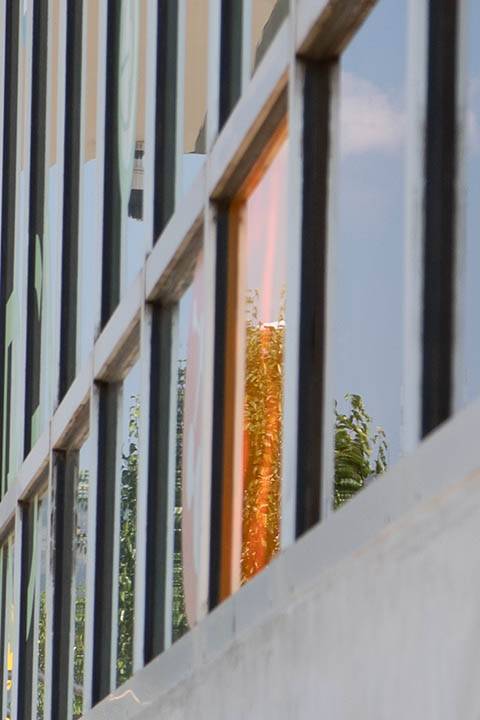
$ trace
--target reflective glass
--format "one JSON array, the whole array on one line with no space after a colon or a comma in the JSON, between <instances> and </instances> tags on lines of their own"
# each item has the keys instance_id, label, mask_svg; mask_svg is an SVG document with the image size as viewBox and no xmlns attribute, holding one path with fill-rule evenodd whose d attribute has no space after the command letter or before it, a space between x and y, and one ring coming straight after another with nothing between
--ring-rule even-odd
<instances>
[{"instance_id":1,"label":"reflective glass","mask_svg":"<svg viewBox=\"0 0 480 720\"><path fill-rule=\"evenodd\" d=\"M192 282L178 303L178 330L177 353L174 366L176 390L176 410L175 419L176 427L175 476L173 492L173 505L174 511L173 528L172 611L172 641L178 640L197 620L197 596L199 576L199 556L202 446L201 413L203 369L202 363L203 351L203 253L197 259Z\"/></svg>"},{"instance_id":2,"label":"reflective glass","mask_svg":"<svg viewBox=\"0 0 480 720\"><path fill-rule=\"evenodd\" d=\"M97 113L98 34L99 12L99 0L86 0L83 4L86 17L86 26L84 46L85 60L85 92L83 104L84 135L83 140L83 157L80 164L81 182L82 186L81 195L79 231L78 264L77 329L77 368L81 369L93 348L95 325L95 268L98 261L98 253L96 248L97 232L99 190L97 180L97 131L96 127Z\"/></svg>"},{"instance_id":3,"label":"reflective glass","mask_svg":"<svg viewBox=\"0 0 480 720\"><path fill-rule=\"evenodd\" d=\"M89 437L80 450L79 454L78 471L75 478L75 524L73 606L74 619L73 624L73 669L72 696L72 713L74 720L80 718L83 714L84 672L85 626L87 549L88 545L88 509L91 441Z\"/></svg>"},{"instance_id":4,"label":"reflective glass","mask_svg":"<svg viewBox=\"0 0 480 720\"><path fill-rule=\"evenodd\" d=\"M32 2L27 0L20 7L18 99L19 105L18 111L17 144L18 157L16 229L14 254L11 270L11 282L7 282L6 292L7 298L6 306L4 376L6 398L3 406L2 441L2 495L8 488L12 477L23 460L24 443L23 428L23 412L18 409L25 407L25 375L22 361L25 350L24 324L26 315L27 294L28 242L28 219L29 215L26 172L27 162L27 145L29 125L26 121L28 104L27 95L29 85L27 81L27 68L31 60L31 46L28 29L32 22ZM17 428L21 417L21 431L11 432L12 425Z\"/></svg>"},{"instance_id":5,"label":"reflective glass","mask_svg":"<svg viewBox=\"0 0 480 720\"><path fill-rule=\"evenodd\" d=\"M36 699L33 704L36 709L35 717L39 720L44 718L45 688L45 663L47 620L47 606L46 591L48 564L48 499L46 495L38 500L37 519L36 555L36 581L35 604L35 635L37 651L34 655L34 666L36 670Z\"/></svg>"},{"instance_id":6,"label":"reflective glass","mask_svg":"<svg viewBox=\"0 0 480 720\"><path fill-rule=\"evenodd\" d=\"M396 462L402 452L403 316L404 274L403 240L404 230L405 85L406 0L382 0L374 8L341 57L340 128L340 155L335 287L336 291L334 384L336 404L335 421L335 479L334 506L338 507L387 466Z\"/></svg>"},{"instance_id":7,"label":"reflective glass","mask_svg":"<svg viewBox=\"0 0 480 720\"><path fill-rule=\"evenodd\" d=\"M147 11L147 0L121 2L120 33L120 46L119 50L121 70L119 80L118 135L119 172L122 209L122 221L124 235L122 245L122 281L124 289L129 286L138 272L144 261L144 210L143 206L145 153L148 149L145 144L145 89L146 67Z\"/></svg>"},{"instance_id":8,"label":"reflective glass","mask_svg":"<svg viewBox=\"0 0 480 720\"><path fill-rule=\"evenodd\" d=\"M280 547L282 471L281 465L283 410L283 358L287 293L287 179L288 143L282 126L252 171L241 194L231 208L230 219L232 230L230 246L232 255L228 262L236 271L229 279L230 284L227 329L227 364L226 368L223 496L222 563L220 583L220 598L226 597L267 565Z\"/></svg>"},{"instance_id":9,"label":"reflective glass","mask_svg":"<svg viewBox=\"0 0 480 720\"><path fill-rule=\"evenodd\" d=\"M461 408L480 395L480 332L479 307L480 295L477 270L480 265L480 244L477 231L480 227L480 205L477 200L480 195L480 50L477 37L480 24L480 3L471 1L470 6L469 33L469 53L466 122L466 180L467 184L466 203L466 250L463 262L460 292L462 316L460 330L460 372L458 378L460 386L457 390L457 402Z\"/></svg>"},{"instance_id":10,"label":"reflective glass","mask_svg":"<svg viewBox=\"0 0 480 720\"><path fill-rule=\"evenodd\" d=\"M266 52L288 12L288 0L253 0L252 4L251 69L253 74L261 60Z\"/></svg>"},{"instance_id":11,"label":"reflective glass","mask_svg":"<svg viewBox=\"0 0 480 720\"><path fill-rule=\"evenodd\" d=\"M15 620L14 595L14 558L15 550L14 537L10 536L7 543L4 547L3 554L4 562L6 562L6 572L4 575L6 585L5 592L4 627L3 668L2 709L2 717L8 719L12 718L13 688L14 654L15 647L14 642Z\"/></svg>"},{"instance_id":12,"label":"reflective glass","mask_svg":"<svg viewBox=\"0 0 480 720\"><path fill-rule=\"evenodd\" d=\"M58 193L57 176L57 118L58 72L59 12L59 0L54 0L50 19L51 45L48 72L47 119L47 149L44 227L41 264L42 269L41 296L42 321L41 330L40 377L40 395L39 420L36 427L32 427L32 441L43 430L53 412L56 393L56 382L55 373L59 334L59 314L54 310L59 300L56 293L58 285L59 260L61 256L61 234L57 225L58 217L57 197Z\"/></svg>"},{"instance_id":13,"label":"reflective glass","mask_svg":"<svg viewBox=\"0 0 480 720\"><path fill-rule=\"evenodd\" d=\"M207 94L207 54L208 32L208 0L186 0L185 55L184 126L183 149L183 190L186 191L190 186L203 162L205 151L206 106Z\"/></svg>"},{"instance_id":14,"label":"reflective glass","mask_svg":"<svg viewBox=\"0 0 480 720\"><path fill-rule=\"evenodd\" d=\"M283 394L283 355L285 324L287 232L287 168L288 146L286 142L281 145L267 170L245 201L239 239L240 270L238 303L239 339L244 348L243 403L243 449L242 476L243 484L241 560L241 584L265 566L279 549Z\"/></svg>"},{"instance_id":15,"label":"reflective glass","mask_svg":"<svg viewBox=\"0 0 480 720\"><path fill-rule=\"evenodd\" d=\"M136 512L138 465L140 404L140 365L138 361L123 381L121 417L121 435L122 439L121 454L120 498L120 531L119 554L118 597L117 651L117 686L126 681L133 672L134 593L136 545Z\"/></svg>"}]
</instances>

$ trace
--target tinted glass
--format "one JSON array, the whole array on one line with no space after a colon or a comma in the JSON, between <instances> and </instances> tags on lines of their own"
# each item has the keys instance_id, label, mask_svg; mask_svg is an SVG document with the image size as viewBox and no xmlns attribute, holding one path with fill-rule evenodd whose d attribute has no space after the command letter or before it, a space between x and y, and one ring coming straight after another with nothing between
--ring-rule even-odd
<instances>
[{"instance_id":1,"label":"tinted glass","mask_svg":"<svg viewBox=\"0 0 480 720\"><path fill-rule=\"evenodd\" d=\"M77 335L77 367L81 368L93 348L95 324L95 300L96 296L95 279L95 269L100 261L97 248L98 204L99 190L97 180L97 87L98 59L98 35L99 9L98 0L85 0L84 7L86 25L84 47L85 58L84 99L83 111L84 119L83 156L80 166L82 188L81 193L79 232L78 265Z\"/></svg>"},{"instance_id":2,"label":"tinted glass","mask_svg":"<svg viewBox=\"0 0 480 720\"><path fill-rule=\"evenodd\" d=\"M4 561L6 564L5 585L4 628L3 665L3 677L2 700L3 713L2 717L11 718L13 698L13 677L15 657L15 618L14 595L14 561L15 547L13 535L4 547Z\"/></svg>"},{"instance_id":3,"label":"tinted glass","mask_svg":"<svg viewBox=\"0 0 480 720\"><path fill-rule=\"evenodd\" d=\"M229 263L237 275L230 275L229 303L227 319L227 366L226 370L223 497L222 564L220 587L220 599L234 591L264 567L278 550L280 543L281 518L283 387L283 357L287 292L287 176L288 145L283 128L274 139L252 172L245 191L231 209L230 222L232 229L230 236L231 255Z\"/></svg>"},{"instance_id":4,"label":"tinted glass","mask_svg":"<svg viewBox=\"0 0 480 720\"><path fill-rule=\"evenodd\" d=\"M246 200L239 241L243 275L240 280L239 303L239 333L244 342L243 417L243 492L242 515L241 584L266 565L279 548L280 518L283 386L283 355L285 324L287 228L287 144L283 143L259 183Z\"/></svg>"},{"instance_id":5,"label":"tinted glass","mask_svg":"<svg viewBox=\"0 0 480 720\"><path fill-rule=\"evenodd\" d=\"M203 330L202 310L203 300L203 257L201 253L196 262L193 281L179 301L176 352L174 368L176 390L175 405L175 466L174 486L171 490L173 504L172 616L172 641L176 640L196 623L198 598L201 483L202 437L201 433Z\"/></svg>"},{"instance_id":6,"label":"tinted glass","mask_svg":"<svg viewBox=\"0 0 480 720\"><path fill-rule=\"evenodd\" d=\"M477 34L480 21L480 4L473 1L470 5L469 32L469 52L466 121L466 179L467 183L466 204L466 248L465 257L461 259L460 278L460 305L461 315L459 332L460 342L459 372L457 378L460 385L457 389L457 405L461 407L467 404L480 395L480 325L478 312L480 296L477 270L480 265L480 244L478 240L478 229L480 225L480 207L478 200L480 193L480 51Z\"/></svg>"},{"instance_id":7,"label":"tinted glass","mask_svg":"<svg viewBox=\"0 0 480 720\"><path fill-rule=\"evenodd\" d=\"M136 543L136 511L139 439L140 395L140 364L137 363L123 381L121 412L121 437L120 514L118 595L117 652L117 686L127 680L133 672L134 595Z\"/></svg>"},{"instance_id":8,"label":"tinted glass","mask_svg":"<svg viewBox=\"0 0 480 720\"><path fill-rule=\"evenodd\" d=\"M132 283L144 260L144 210L143 206L145 153L151 149L145 146L145 90L146 68L147 10L147 0L137 0L137 2L122 2L120 37L120 62L126 69L121 71L119 79L119 106L118 110L119 132L119 158L123 221L125 229L122 247L122 280L125 289Z\"/></svg>"},{"instance_id":9,"label":"tinted glass","mask_svg":"<svg viewBox=\"0 0 480 720\"><path fill-rule=\"evenodd\" d=\"M207 54L208 32L208 0L186 0L185 53L184 127L183 144L183 189L188 190L204 160L205 150L206 105L207 95Z\"/></svg>"},{"instance_id":10,"label":"tinted glass","mask_svg":"<svg viewBox=\"0 0 480 720\"><path fill-rule=\"evenodd\" d=\"M288 0L253 0L252 5L252 24L251 63L252 73L255 72L256 68L266 52L288 12Z\"/></svg>"},{"instance_id":11,"label":"tinted glass","mask_svg":"<svg viewBox=\"0 0 480 720\"><path fill-rule=\"evenodd\" d=\"M72 685L72 712L74 720L81 717L83 713L85 642L86 579L87 570L88 530L88 513L91 441L89 437L79 452L78 469L75 479L75 524L74 557L73 608L73 648Z\"/></svg>"},{"instance_id":12,"label":"tinted glass","mask_svg":"<svg viewBox=\"0 0 480 720\"><path fill-rule=\"evenodd\" d=\"M404 223L405 77L406 3L402 0L382 0L374 8L341 57L340 134L340 156L336 260L335 369L336 428L335 443L335 508L340 505L389 464L394 464L402 452L403 316L404 270L403 247Z\"/></svg>"}]
</instances>

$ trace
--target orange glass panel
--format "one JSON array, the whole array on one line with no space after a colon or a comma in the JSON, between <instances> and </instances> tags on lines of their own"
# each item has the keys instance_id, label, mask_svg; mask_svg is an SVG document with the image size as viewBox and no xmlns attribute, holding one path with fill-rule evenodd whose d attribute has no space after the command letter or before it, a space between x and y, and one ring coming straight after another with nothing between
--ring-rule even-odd
<instances>
[{"instance_id":1,"label":"orange glass panel","mask_svg":"<svg viewBox=\"0 0 480 720\"><path fill-rule=\"evenodd\" d=\"M229 316L236 319L227 329L226 409L221 587L220 596L224 598L264 567L279 549L281 516L281 474L284 340L285 326L287 233L287 168L288 146L285 129L283 125L252 171L231 211L230 261L228 310Z\"/></svg>"},{"instance_id":2,"label":"orange glass panel","mask_svg":"<svg viewBox=\"0 0 480 720\"><path fill-rule=\"evenodd\" d=\"M266 565L279 548L281 476L283 361L285 321L287 227L286 207L287 189L287 143L284 142L260 181L245 202L245 217L242 239L245 268L243 292L243 309L240 305L239 319L244 323L245 363L244 390L242 543L241 548L241 582L243 583Z\"/></svg>"}]
</instances>

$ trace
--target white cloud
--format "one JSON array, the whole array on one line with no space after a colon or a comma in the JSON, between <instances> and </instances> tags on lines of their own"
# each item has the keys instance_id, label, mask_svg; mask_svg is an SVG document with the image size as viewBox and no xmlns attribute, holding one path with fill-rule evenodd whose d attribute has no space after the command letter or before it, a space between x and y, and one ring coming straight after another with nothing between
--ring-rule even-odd
<instances>
[{"instance_id":1,"label":"white cloud","mask_svg":"<svg viewBox=\"0 0 480 720\"><path fill-rule=\"evenodd\" d=\"M391 153L398 151L402 145L405 135L405 113L396 106L392 98L370 82L352 73L343 72L341 78L340 131L340 147L343 155L360 154L371 151L377 151Z\"/></svg>"}]
</instances>

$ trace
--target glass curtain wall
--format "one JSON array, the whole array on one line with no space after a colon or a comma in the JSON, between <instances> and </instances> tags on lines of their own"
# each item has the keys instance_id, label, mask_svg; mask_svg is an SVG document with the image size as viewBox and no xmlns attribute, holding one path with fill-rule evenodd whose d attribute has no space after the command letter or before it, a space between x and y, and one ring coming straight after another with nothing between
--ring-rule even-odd
<instances>
[{"instance_id":1,"label":"glass curtain wall","mask_svg":"<svg viewBox=\"0 0 480 720\"><path fill-rule=\"evenodd\" d=\"M289 4L288 0L252 0L251 46L251 72L254 73L258 65L268 49L278 30L288 13Z\"/></svg>"},{"instance_id":2,"label":"glass curtain wall","mask_svg":"<svg viewBox=\"0 0 480 720\"><path fill-rule=\"evenodd\" d=\"M480 265L480 243L477 235L480 224L480 206L477 199L480 194L480 49L478 45L477 31L480 21L480 6L478 2L470 2L469 7L468 27L469 31L468 56L465 156L466 160L466 224L465 228L466 240L465 253L462 258L460 294L461 325L459 329L460 347L460 373L456 376L461 385L457 390L457 405L462 408L480 395L480 346L479 291L477 269Z\"/></svg>"},{"instance_id":3,"label":"glass curtain wall","mask_svg":"<svg viewBox=\"0 0 480 720\"><path fill-rule=\"evenodd\" d=\"M283 357L287 292L287 170L288 146L284 122L253 169L230 211L229 222L231 226L227 306L224 452L220 588L220 599L226 597L268 564L280 547L281 520L283 379Z\"/></svg>"},{"instance_id":4,"label":"glass curtain wall","mask_svg":"<svg viewBox=\"0 0 480 720\"><path fill-rule=\"evenodd\" d=\"M203 251L196 258L193 280L179 300L176 318L176 350L172 370L173 401L175 406L174 425L175 443L174 474L170 481L170 501L173 511L172 526L173 534L171 562L171 637L173 642L180 638L188 629L196 624L197 618L199 575L200 570L199 563L202 455L202 404L204 327L203 320L204 284Z\"/></svg>"},{"instance_id":5,"label":"glass curtain wall","mask_svg":"<svg viewBox=\"0 0 480 720\"><path fill-rule=\"evenodd\" d=\"M205 155L206 114L207 92L208 29L208 0L186 0L185 16L184 95L183 160L182 165L183 192L186 192L194 180L203 162Z\"/></svg>"},{"instance_id":6,"label":"glass curtain wall","mask_svg":"<svg viewBox=\"0 0 480 720\"><path fill-rule=\"evenodd\" d=\"M335 482L333 504L336 509L388 466L395 463L402 454L403 320L404 270L404 210L406 18L407 4L404 0L382 0L374 8L341 56L339 189L335 287Z\"/></svg>"},{"instance_id":7,"label":"glass curtain wall","mask_svg":"<svg viewBox=\"0 0 480 720\"><path fill-rule=\"evenodd\" d=\"M13 683L13 676L16 652L15 641L15 628L16 612L14 604L14 573L15 539L14 535L10 535L3 547L1 555L2 559L2 613L1 620L3 657L2 658L2 695L1 702L2 718L12 718L13 694L14 690Z\"/></svg>"},{"instance_id":8,"label":"glass curtain wall","mask_svg":"<svg viewBox=\"0 0 480 720\"><path fill-rule=\"evenodd\" d=\"M117 597L118 598L116 631L117 635L116 680L117 686L126 681L133 673L133 648L136 542L137 516L137 488L139 445L140 397L140 364L138 361L123 381L120 422L121 444L120 486L119 549Z\"/></svg>"},{"instance_id":9,"label":"glass curtain wall","mask_svg":"<svg viewBox=\"0 0 480 720\"><path fill-rule=\"evenodd\" d=\"M95 267L99 257L97 250L98 234L98 212L99 192L97 176L97 85L100 62L98 43L99 21L99 0L86 0L83 4L85 19L84 60L85 76L83 80L83 101L82 106L84 129L84 135L82 139L82 156L80 164L81 184L78 261L77 335L76 343L77 349L76 365L79 370L84 364L92 351L95 335Z\"/></svg>"},{"instance_id":10,"label":"glass curtain wall","mask_svg":"<svg viewBox=\"0 0 480 720\"><path fill-rule=\"evenodd\" d=\"M91 457L91 443L89 437L79 451L78 466L75 479L75 528L73 574L73 620L71 632L73 632L73 648L71 669L72 707L72 717L76 720L83 715L85 653L85 625L88 536L88 512Z\"/></svg>"}]
</instances>

